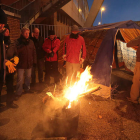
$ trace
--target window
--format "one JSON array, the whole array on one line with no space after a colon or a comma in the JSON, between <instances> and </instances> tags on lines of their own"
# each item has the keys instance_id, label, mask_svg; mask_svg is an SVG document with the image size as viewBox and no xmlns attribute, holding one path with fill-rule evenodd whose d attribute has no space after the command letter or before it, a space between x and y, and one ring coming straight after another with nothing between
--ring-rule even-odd
<instances>
[{"instance_id":1,"label":"window","mask_svg":"<svg viewBox=\"0 0 140 140\"><path fill-rule=\"evenodd\" d=\"M61 13L60 15L60 21L62 24L63 21L63 17Z\"/></svg>"},{"instance_id":2,"label":"window","mask_svg":"<svg viewBox=\"0 0 140 140\"><path fill-rule=\"evenodd\" d=\"M60 20L58 11L57 13L57 21L59 21Z\"/></svg>"},{"instance_id":3,"label":"window","mask_svg":"<svg viewBox=\"0 0 140 140\"><path fill-rule=\"evenodd\" d=\"M63 16L63 24L65 24L65 16Z\"/></svg>"}]
</instances>

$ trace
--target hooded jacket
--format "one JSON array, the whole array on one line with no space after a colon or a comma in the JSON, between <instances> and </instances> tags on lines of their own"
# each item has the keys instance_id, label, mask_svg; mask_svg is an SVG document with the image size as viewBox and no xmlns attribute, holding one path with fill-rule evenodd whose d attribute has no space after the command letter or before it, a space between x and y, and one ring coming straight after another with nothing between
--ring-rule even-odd
<instances>
[{"instance_id":1,"label":"hooded jacket","mask_svg":"<svg viewBox=\"0 0 140 140\"><path fill-rule=\"evenodd\" d=\"M37 60L36 59L36 52L34 44L32 40L28 39L26 39L21 35L19 39L17 39L16 44L17 51L19 59L19 62L17 66L18 69L27 69L32 68L33 64L36 64Z\"/></svg>"},{"instance_id":2,"label":"hooded jacket","mask_svg":"<svg viewBox=\"0 0 140 140\"><path fill-rule=\"evenodd\" d=\"M86 51L85 42L83 37L79 35L76 37L76 35L72 35L75 37L71 37L71 35L67 36L67 37L64 42L63 49L63 55L66 55L66 61L67 61L71 63L80 63L80 58L85 59L86 57Z\"/></svg>"},{"instance_id":3,"label":"hooded jacket","mask_svg":"<svg viewBox=\"0 0 140 140\"><path fill-rule=\"evenodd\" d=\"M58 40L56 36L53 40L50 40L50 38L46 38L43 45L43 48L46 53L46 54L45 58L46 56L46 61L51 61L49 62L53 61L57 61L58 59L57 52L60 46L60 41L59 38ZM54 53L53 57L48 57L49 51L52 51Z\"/></svg>"}]
</instances>

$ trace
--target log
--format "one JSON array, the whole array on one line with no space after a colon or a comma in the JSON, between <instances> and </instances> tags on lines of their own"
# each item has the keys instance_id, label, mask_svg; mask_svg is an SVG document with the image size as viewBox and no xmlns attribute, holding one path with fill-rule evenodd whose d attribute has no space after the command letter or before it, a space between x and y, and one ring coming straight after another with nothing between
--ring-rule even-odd
<instances>
[{"instance_id":1,"label":"log","mask_svg":"<svg viewBox=\"0 0 140 140\"><path fill-rule=\"evenodd\" d=\"M96 87L91 88L85 92L79 95L78 97L80 98L90 94L94 94L92 93L102 88L99 87L101 86L96 86Z\"/></svg>"},{"instance_id":2,"label":"log","mask_svg":"<svg viewBox=\"0 0 140 140\"><path fill-rule=\"evenodd\" d=\"M35 140L67 140L67 138L65 137L52 137L48 138L38 138Z\"/></svg>"}]
</instances>

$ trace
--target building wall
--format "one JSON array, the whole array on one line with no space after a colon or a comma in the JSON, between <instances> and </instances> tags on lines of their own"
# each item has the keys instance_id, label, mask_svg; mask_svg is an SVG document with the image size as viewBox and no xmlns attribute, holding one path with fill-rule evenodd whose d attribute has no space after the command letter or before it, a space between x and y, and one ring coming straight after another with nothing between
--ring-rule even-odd
<instances>
[{"instance_id":1,"label":"building wall","mask_svg":"<svg viewBox=\"0 0 140 140\"><path fill-rule=\"evenodd\" d=\"M10 30L10 37L12 41L13 41L19 38L20 34L20 19L15 17L9 16L7 16L7 22L9 26Z\"/></svg>"},{"instance_id":2,"label":"building wall","mask_svg":"<svg viewBox=\"0 0 140 140\"><path fill-rule=\"evenodd\" d=\"M71 1L61 8L65 13L66 13L75 21L81 26L83 26L89 13L89 9L88 5L87 0L71 0Z\"/></svg>"}]
</instances>

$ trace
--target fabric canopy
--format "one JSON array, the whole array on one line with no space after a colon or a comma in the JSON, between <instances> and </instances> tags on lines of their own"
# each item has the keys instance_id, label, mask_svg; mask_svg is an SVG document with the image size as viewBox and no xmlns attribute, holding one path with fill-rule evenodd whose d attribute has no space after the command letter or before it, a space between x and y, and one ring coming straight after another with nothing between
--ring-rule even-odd
<instances>
[{"instance_id":1,"label":"fabric canopy","mask_svg":"<svg viewBox=\"0 0 140 140\"><path fill-rule=\"evenodd\" d=\"M131 21L126 21L115 23L102 25L94 27L88 28L84 28L80 29L81 31L80 35L85 39L86 46L87 52L87 56L85 61L87 66L87 64L88 64L92 65L91 72L98 83L109 87L111 82L111 74L113 59L113 53L116 40L117 39L122 40L127 43L129 41L135 38L140 35L140 26L139 26L134 22L130 20ZM62 38L61 43L61 44L59 52L58 51L59 56L58 60L61 65L65 64L64 63L62 58L63 48L64 41L67 35L66 35ZM117 36L118 32L121 35ZM137 47L133 47L136 49L137 49Z\"/></svg>"}]
</instances>

